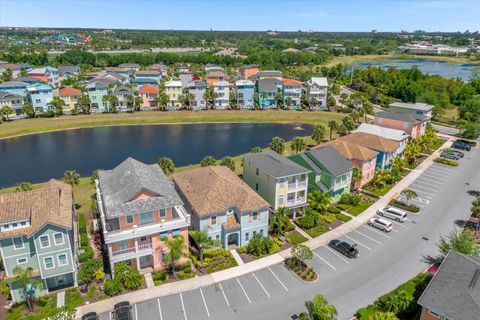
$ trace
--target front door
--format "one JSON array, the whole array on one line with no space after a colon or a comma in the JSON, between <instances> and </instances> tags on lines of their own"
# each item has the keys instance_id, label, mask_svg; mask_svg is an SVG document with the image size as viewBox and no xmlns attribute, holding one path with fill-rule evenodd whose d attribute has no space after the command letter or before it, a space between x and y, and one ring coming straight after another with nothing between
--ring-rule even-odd
<instances>
[{"instance_id":1,"label":"front door","mask_svg":"<svg viewBox=\"0 0 480 320\"><path fill-rule=\"evenodd\" d=\"M142 269L150 267L153 267L153 256L151 255L146 255L148 256L143 256L139 258L139 262L140 264L139 268Z\"/></svg>"},{"instance_id":2,"label":"front door","mask_svg":"<svg viewBox=\"0 0 480 320\"><path fill-rule=\"evenodd\" d=\"M66 283L65 275L61 275L56 277L57 287L64 286Z\"/></svg>"},{"instance_id":3,"label":"front door","mask_svg":"<svg viewBox=\"0 0 480 320\"><path fill-rule=\"evenodd\" d=\"M238 246L239 244L239 237L238 233L231 233L233 234L229 234L227 238L227 242L229 246L232 245Z\"/></svg>"}]
</instances>

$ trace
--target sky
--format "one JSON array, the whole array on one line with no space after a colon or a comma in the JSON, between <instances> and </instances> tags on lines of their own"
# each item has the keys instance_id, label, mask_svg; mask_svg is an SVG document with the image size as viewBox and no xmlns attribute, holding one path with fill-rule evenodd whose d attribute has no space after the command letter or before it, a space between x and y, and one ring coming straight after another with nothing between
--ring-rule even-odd
<instances>
[{"instance_id":1,"label":"sky","mask_svg":"<svg viewBox=\"0 0 480 320\"><path fill-rule=\"evenodd\" d=\"M273 30L284 31L310 30L321 31L370 31L374 29L381 31L419 30L434 31L471 31L480 30L480 0L474 0L345 0L214 0L178 1L156 0L46 0L0 0L0 26L33 27L75 27L96 28L200 30L232 30L255 31Z\"/></svg>"}]
</instances>

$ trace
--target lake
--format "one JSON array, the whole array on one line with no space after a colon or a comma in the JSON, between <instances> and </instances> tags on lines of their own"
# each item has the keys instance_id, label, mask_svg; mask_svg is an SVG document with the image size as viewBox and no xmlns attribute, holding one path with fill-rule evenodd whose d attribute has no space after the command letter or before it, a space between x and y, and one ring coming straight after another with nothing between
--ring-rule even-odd
<instances>
[{"instance_id":1,"label":"lake","mask_svg":"<svg viewBox=\"0 0 480 320\"><path fill-rule=\"evenodd\" d=\"M416 65L424 74L438 75L450 78L460 78L466 81L470 80L474 72L480 72L480 65L474 64L463 64L444 61L439 61L430 59L414 58L410 59L394 58L388 58L386 59L371 61L362 61L352 64L351 68L355 69L364 68L371 66L375 67L386 68L392 67L402 69L409 69Z\"/></svg>"},{"instance_id":2,"label":"lake","mask_svg":"<svg viewBox=\"0 0 480 320\"><path fill-rule=\"evenodd\" d=\"M177 166L182 166L199 163L207 154L219 159L225 156L234 156L249 152L254 146L266 147L273 136L279 136L289 141L296 136L306 136L311 134L313 126L302 124L242 123L208 123L199 124L140 125L87 128L22 136L0 140L0 188L14 185L23 181L34 183L45 181L53 177L60 178L65 170L75 170L83 176L88 176L96 169L111 169L129 156L146 163L155 163L161 155L172 158Z\"/></svg>"}]
</instances>

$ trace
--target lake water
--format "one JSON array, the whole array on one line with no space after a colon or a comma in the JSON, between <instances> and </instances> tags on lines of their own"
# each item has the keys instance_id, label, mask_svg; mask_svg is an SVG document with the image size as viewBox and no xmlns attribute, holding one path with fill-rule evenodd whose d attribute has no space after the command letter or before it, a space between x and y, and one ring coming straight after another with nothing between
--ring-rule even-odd
<instances>
[{"instance_id":1,"label":"lake water","mask_svg":"<svg viewBox=\"0 0 480 320\"><path fill-rule=\"evenodd\" d=\"M480 66L475 64L467 64L451 63L451 62L417 58L413 59L387 58L387 59L375 61L362 61L351 65L352 69L365 68L371 66L385 68L393 67L401 69L409 69L416 65L424 74L438 75L450 78L460 78L463 80L467 81L471 79L474 72L480 72Z\"/></svg>"},{"instance_id":2,"label":"lake water","mask_svg":"<svg viewBox=\"0 0 480 320\"><path fill-rule=\"evenodd\" d=\"M254 146L266 147L273 136L279 136L290 141L293 137L311 135L312 126L303 124L220 123L212 124L140 125L88 128L31 135L0 140L0 188L14 185L21 181L33 182L43 182L53 177L60 178L65 170L75 170L83 176L88 176L96 169L111 169L129 156L146 163L154 163L162 156L172 157L177 167L198 163L209 154L217 159L249 152Z\"/></svg>"}]
</instances>

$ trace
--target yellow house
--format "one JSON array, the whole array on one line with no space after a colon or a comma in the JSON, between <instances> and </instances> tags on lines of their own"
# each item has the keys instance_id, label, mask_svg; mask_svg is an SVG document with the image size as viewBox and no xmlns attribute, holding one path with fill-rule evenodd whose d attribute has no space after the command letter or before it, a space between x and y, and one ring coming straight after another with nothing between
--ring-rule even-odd
<instances>
[{"instance_id":1,"label":"yellow house","mask_svg":"<svg viewBox=\"0 0 480 320\"><path fill-rule=\"evenodd\" d=\"M63 111L63 112L67 114L72 112L72 110L76 109L78 105L78 99L81 94L82 94L81 91L72 87L64 87L59 90L59 94L60 98L64 101L65 105Z\"/></svg>"},{"instance_id":2,"label":"yellow house","mask_svg":"<svg viewBox=\"0 0 480 320\"><path fill-rule=\"evenodd\" d=\"M169 98L169 101L167 107L170 110L177 109L181 107L181 103L179 99L182 94L182 82L180 81L169 81L165 83L165 91Z\"/></svg>"}]
</instances>

